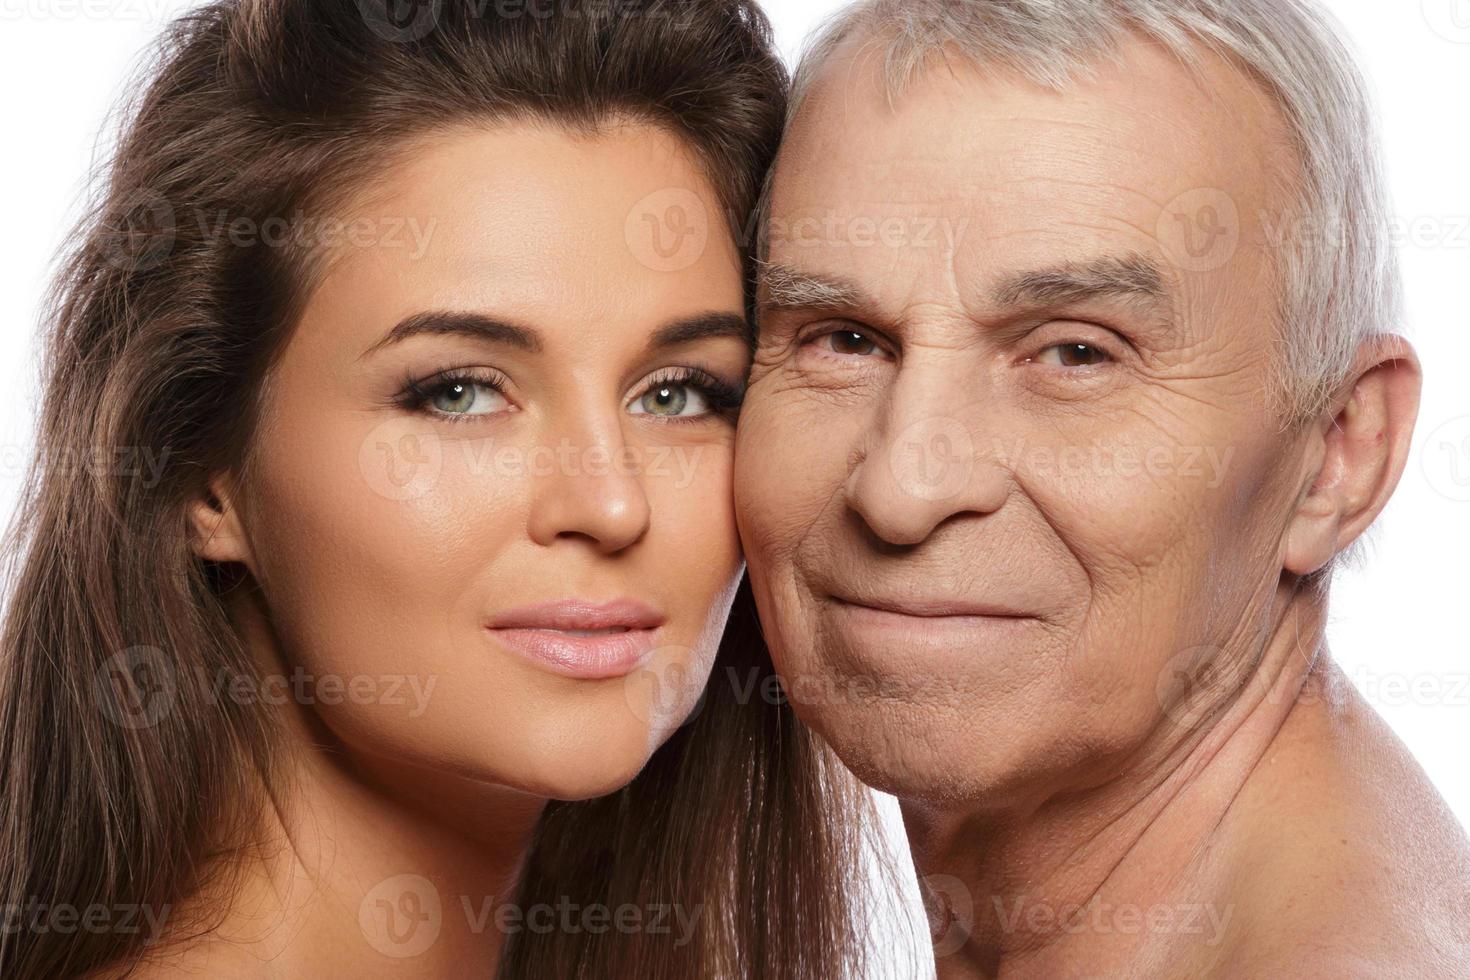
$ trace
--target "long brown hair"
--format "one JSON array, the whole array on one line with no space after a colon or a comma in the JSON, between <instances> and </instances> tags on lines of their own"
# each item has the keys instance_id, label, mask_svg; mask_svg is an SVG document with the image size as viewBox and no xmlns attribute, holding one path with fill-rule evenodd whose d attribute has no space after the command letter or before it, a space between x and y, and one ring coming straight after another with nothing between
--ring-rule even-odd
<instances>
[{"instance_id":1,"label":"long brown hair","mask_svg":"<svg viewBox=\"0 0 1470 980\"><path fill-rule=\"evenodd\" d=\"M466 121L535 117L584 128L626 115L668 128L695 150L736 229L743 229L779 140L788 86L766 19L752 0L421 0L227 0L206 5L170 24L148 83L129 110L94 206L72 240L48 309L38 449L6 547L8 607L0 639L0 901L5 909L166 909L201 891L251 829L240 822L253 787L269 781L279 735L260 707L211 698L207 678L253 671L221 597L243 570L200 562L188 545L186 507L219 471L248 469L262 389L319 270L310 244L234 238L219 228L329 211L416 136ZM701 912L694 940L680 946L650 932L515 934L506 943L501 977L835 978L860 968L850 896L859 845L860 795L782 700L760 697L773 670L745 587L702 706L627 789L590 803L552 803L539 826L521 883L520 902L677 904ZM146 942L137 929L10 929L0 930L0 975L10 980L72 976L136 961Z\"/></svg>"}]
</instances>

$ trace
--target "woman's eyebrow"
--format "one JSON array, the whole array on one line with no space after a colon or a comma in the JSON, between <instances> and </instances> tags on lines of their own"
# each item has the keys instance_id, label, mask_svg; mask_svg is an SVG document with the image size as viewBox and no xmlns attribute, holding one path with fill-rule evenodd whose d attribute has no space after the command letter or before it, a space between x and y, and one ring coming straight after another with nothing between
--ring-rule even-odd
<instances>
[{"instance_id":1,"label":"woman's eyebrow","mask_svg":"<svg viewBox=\"0 0 1470 980\"><path fill-rule=\"evenodd\" d=\"M473 312L427 311L408 316L396 325L382 338L360 356L359 361L380 350L419 335L453 335L466 336L514 347L529 353L539 353L543 347L541 336L532 328Z\"/></svg>"},{"instance_id":2,"label":"woman's eyebrow","mask_svg":"<svg viewBox=\"0 0 1470 980\"><path fill-rule=\"evenodd\" d=\"M742 314L723 312L708 312L689 317L681 318L666 324L655 331L648 345L650 352L709 338L735 337L749 344L754 344L754 331L747 317Z\"/></svg>"},{"instance_id":3,"label":"woman's eyebrow","mask_svg":"<svg viewBox=\"0 0 1470 980\"><path fill-rule=\"evenodd\" d=\"M542 336L533 328L475 312L428 311L410 315L396 325L382 338L360 356L360 360L380 350L419 335L457 335L507 345L532 354L540 353L544 347ZM648 343L648 350L654 351L712 337L736 337L748 343L753 342L753 332L745 316L732 313L711 312L678 319L659 328Z\"/></svg>"}]
</instances>

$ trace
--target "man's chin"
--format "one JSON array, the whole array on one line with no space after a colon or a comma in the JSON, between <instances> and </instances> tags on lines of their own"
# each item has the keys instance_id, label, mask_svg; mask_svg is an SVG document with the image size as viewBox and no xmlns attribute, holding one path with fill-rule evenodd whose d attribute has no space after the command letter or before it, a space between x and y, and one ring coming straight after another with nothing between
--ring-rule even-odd
<instances>
[{"instance_id":1,"label":"man's chin","mask_svg":"<svg viewBox=\"0 0 1470 980\"><path fill-rule=\"evenodd\" d=\"M995 699L984 702L956 685L946 697L913 699L888 697L821 702L791 698L799 718L829 745L840 761L865 785L915 805L974 811L1000 811L1033 805L1038 787L1072 785L1089 770L1088 760L1113 760L1137 748L1140 729L1092 712L1092 723L1064 724L1071 715L1061 703L1039 716L1028 700Z\"/></svg>"},{"instance_id":2,"label":"man's chin","mask_svg":"<svg viewBox=\"0 0 1470 980\"><path fill-rule=\"evenodd\" d=\"M972 809L986 806L994 800L991 783L985 774L956 769L952 763L944 764L936 760L927 765L901 762L865 752L844 754L839 751L838 755L859 780L874 790L894 796L902 803L944 809Z\"/></svg>"},{"instance_id":3,"label":"man's chin","mask_svg":"<svg viewBox=\"0 0 1470 980\"><path fill-rule=\"evenodd\" d=\"M803 722L826 741L843 764L865 785L903 800L948 805L982 801L1005 783L1005 762L993 756L976 756L973 742L954 725L923 718L925 708L906 709L890 705L879 707L808 705L794 704Z\"/></svg>"}]
</instances>

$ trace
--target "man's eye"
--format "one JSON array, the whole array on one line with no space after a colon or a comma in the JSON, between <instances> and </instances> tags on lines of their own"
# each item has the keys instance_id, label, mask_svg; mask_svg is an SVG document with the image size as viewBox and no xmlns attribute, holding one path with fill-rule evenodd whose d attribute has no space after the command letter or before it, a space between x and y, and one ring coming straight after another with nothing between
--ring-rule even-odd
<instances>
[{"instance_id":1,"label":"man's eye","mask_svg":"<svg viewBox=\"0 0 1470 980\"><path fill-rule=\"evenodd\" d=\"M1066 343L1052 346L1044 350L1033 359L1034 361L1064 367L1085 367L1104 363L1112 359L1101 347L1080 343Z\"/></svg>"},{"instance_id":2,"label":"man's eye","mask_svg":"<svg viewBox=\"0 0 1470 980\"><path fill-rule=\"evenodd\" d=\"M870 356L880 352L878 345L863 334L857 331L846 330L827 333L815 338L815 343L837 354L855 356Z\"/></svg>"}]
</instances>

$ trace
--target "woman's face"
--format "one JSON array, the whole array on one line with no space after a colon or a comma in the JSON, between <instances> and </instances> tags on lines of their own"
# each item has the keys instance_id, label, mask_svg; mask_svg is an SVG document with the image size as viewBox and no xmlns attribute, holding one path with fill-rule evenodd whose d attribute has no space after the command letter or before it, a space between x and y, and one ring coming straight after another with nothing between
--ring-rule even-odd
<instances>
[{"instance_id":1,"label":"woman's face","mask_svg":"<svg viewBox=\"0 0 1470 980\"><path fill-rule=\"evenodd\" d=\"M574 799L606 794L628 783L693 707L708 675L743 566L730 500L733 415L749 364L741 266L713 191L687 148L659 129L631 124L581 136L546 123L461 129L418 145L333 226L318 221L311 233L338 236L330 264L268 386L255 468L235 501L247 561L260 584L291 691L362 762L449 772L551 798Z\"/></svg>"}]
</instances>

